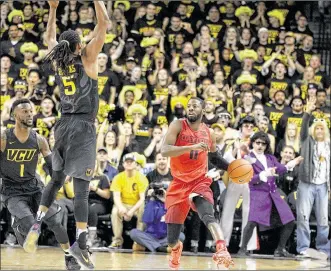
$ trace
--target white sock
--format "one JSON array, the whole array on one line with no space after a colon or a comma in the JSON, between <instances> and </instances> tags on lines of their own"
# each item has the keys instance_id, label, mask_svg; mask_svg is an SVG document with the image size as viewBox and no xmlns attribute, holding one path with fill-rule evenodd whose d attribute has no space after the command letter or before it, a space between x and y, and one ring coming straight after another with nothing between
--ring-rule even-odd
<instances>
[{"instance_id":1,"label":"white sock","mask_svg":"<svg viewBox=\"0 0 331 271\"><path fill-rule=\"evenodd\" d=\"M191 240L191 247L198 247L198 245L199 241L195 240Z\"/></svg>"},{"instance_id":2,"label":"white sock","mask_svg":"<svg viewBox=\"0 0 331 271\"><path fill-rule=\"evenodd\" d=\"M210 247L213 245L213 241L211 240L206 240L205 247L211 248Z\"/></svg>"},{"instance_id":3,"label":"white sock","mask_svg":"<svg viewBox=\"0 0 331 271\"><path fill-rule=\"evenodd\" d=\"M89 227L89 230L93 231L94 229L96 232L97 228L97 227Z\"/></svg>"}]
</instances>

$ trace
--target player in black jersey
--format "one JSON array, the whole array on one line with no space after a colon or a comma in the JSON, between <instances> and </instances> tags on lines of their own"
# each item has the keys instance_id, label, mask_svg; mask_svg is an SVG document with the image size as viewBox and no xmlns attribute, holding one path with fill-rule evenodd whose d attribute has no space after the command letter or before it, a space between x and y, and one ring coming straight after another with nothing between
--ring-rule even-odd
<instances>
[{"instance_id":1,"label":"player in black jersey","mask_svg":"<svg viewBox=\"0 0 331 271\"><path fill-rule=\"evenodd\" d=\"M14 101L12 111L15 118L15 127L1 131L1 149L0 156L1 160L0 175L2 179L1 194L2 200L14 219L12 226L19 244L23 246L24 241L31 227L34 223L36 215L41 198L43 183L36 177L36 170L39 152L43 155L47 164L51 170L52 166L51 153L46 139L41 136L31 129L33 127L32 106L29 100L23 99ZM63 211L58 204L54 202L50 207L48 212L44 219L49 228L54 232L55 236L65 253L65 262L67 270L79 270L80 267L76 260L69 253L70 244L66 230L61 223L63 215ZM35 248L27 246L23 248L28 252Z\"/></svg>"},{"instance_id":2,"label":"player in black jersey","mask_svg":"<svg viewBox=\"0 0 331 271\"><path fill-rule=\"evenodd\" d=\"M63 186L66 175L73 177L75 198L74 205L77 233L77 241L70 247L70 253L77 259L80 264L89 269L93 269L94 265L91 261L86 245L86 241L88 214L89 181L91 180L95 166L96 154L96 132L94 123L98 110L98 69L97 58L104 44L107 28L109 21L104 1L94 1L97 21L92 40L83 48L78 32L71 30L64 31L59 38L59 43L56 39L56 10L60 1L48 1L50 8L46 34L49 53L44 60L44 64L49 65L54 69L56 83L60 89L61 119L55 124L55 145L53 151L53 175L43 194L35 223L26 239L30 246L37 246L37 240L33 237L39 235L42 219L46 214L58 191Z\"/></svg>"}]
</instances>

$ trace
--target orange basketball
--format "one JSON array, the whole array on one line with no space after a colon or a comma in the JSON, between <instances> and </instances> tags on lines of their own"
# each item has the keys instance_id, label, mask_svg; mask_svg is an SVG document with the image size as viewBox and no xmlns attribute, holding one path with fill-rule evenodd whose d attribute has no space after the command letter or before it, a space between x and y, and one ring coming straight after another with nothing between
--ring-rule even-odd
<instances>
[{"instance_id":1,"label":"orange basketball","mask_svg":"<svg viewBox=\"0 0 331 271\"><path fill-rule=\"evenodd\" d=\"M230 163L230 164L228 168L228 174L230 179L235 183L240 184L244 184L250 182L253 176L254 171L252 166L247 160L243 159L237 159Z\"/></svg>"}]
</instances>

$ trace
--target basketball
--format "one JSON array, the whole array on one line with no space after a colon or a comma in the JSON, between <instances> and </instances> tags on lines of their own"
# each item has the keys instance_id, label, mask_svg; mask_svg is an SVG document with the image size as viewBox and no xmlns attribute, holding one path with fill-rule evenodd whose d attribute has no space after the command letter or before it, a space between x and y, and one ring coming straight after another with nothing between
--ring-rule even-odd
<instances>
[{"instance_id":1,"label":"basketball","mask_svg":"<svg viewBox=\"0 0 331 271\"><path fill-rule=\"evenodd\" d=\"M235 183L239 184L243 184L247 183L252 179L254 171L252 166L247 160L243 159L239 159L235 160L229 165L228 170L229 178Z\"/></svg>"}]
</instances>

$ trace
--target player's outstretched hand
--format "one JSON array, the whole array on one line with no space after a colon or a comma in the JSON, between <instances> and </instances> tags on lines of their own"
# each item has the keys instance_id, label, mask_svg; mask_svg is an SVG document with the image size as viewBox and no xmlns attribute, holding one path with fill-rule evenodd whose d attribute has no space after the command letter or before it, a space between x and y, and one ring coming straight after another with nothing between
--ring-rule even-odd
<instances>
[{"instance_id":1,"label":"player's outstretched hand","mask_svg":"<svg viewBox=\"0 0 331 271\"><path fill-rule=\"evenodd\" d=\"M59 0L51 0L49 1L48 2L49 6L53 8L57 8L59 4Z\"/></svg>"},{"instance_id":2,"label":"player's outstretched hand","mask_svg":"<svg viewBox=\"0 0 331 271\"><path fill-rule=\"evenodd\" d=\"M209 147L208 144L204 143L205 142L201 142L197 144L191 146L191 150L196 150L209 151Z\"/></svg>"}]
</instances>

